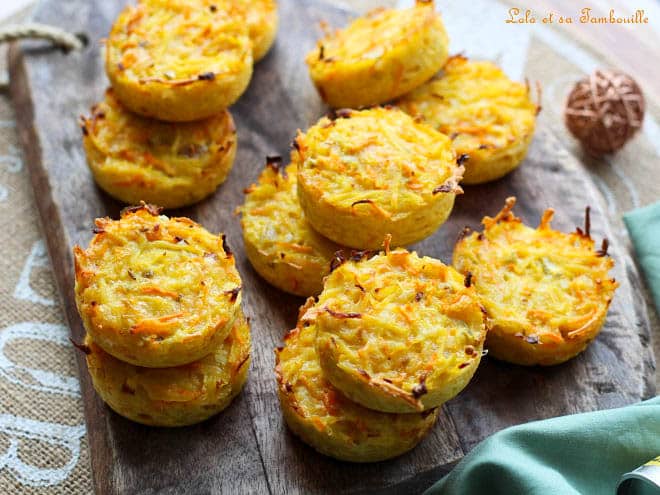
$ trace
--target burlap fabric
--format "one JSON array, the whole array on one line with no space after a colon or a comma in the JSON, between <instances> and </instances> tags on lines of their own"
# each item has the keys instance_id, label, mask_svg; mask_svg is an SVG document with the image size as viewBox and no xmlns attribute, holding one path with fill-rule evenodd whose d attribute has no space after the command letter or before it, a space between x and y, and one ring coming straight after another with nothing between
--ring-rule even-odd
<instances>
[{"instance_id":1,"label":"burlap fabric","mask_svg":"<svg viewBox=\"0 0 660 495\"><path fill-rule=\"evenodd\" d=\"M7 96L3 94L0 98L0 244L3 248L0 292L0 493L78 494L91 492L91 477L82 410L72 347L69 343L39 227L39 223L27 172L18 145L11 106ZM608 65L607 56L549 29L550 34L532 35L522 41L516 39L522 34L511 31L511 36L526 46L519 66L530 79L541 81L545 90L541 118L561 139L569 151L579 157L606 198L615 229L628 243L621 219L622 212L660 199L660 183L657 178L659 135L649 118L645 123L644 131L618 155L606 160L587 159L564 129L561 117L564 98L572 83L590 69L590 64ZM460 30L474 20L461 20L454 8L447 7L445 22ZM505 10L498 3L473 0L473 9L499 9L499 17L491 22L501 23ZM397 3L365 0L358 2L342 2L355 9ZM657 101L648 101L648 115L660 120ZM656 312L650 307L649 315L656 332L659 327ZM515 59L502 59L501 64L515 65ZM655 340L656 355L660 355L659 339Z\"/></svg>"}]
</instances>

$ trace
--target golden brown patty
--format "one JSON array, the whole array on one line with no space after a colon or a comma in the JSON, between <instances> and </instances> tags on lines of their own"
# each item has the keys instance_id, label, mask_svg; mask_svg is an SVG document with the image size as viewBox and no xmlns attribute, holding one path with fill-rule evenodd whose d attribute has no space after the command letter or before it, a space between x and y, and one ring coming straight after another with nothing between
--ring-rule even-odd
<instances>
[{"instance_id":1,"label":"golden brown patty","mask_svg":"<svg viewBox=\"0 0 660 495\"><path fill-rule=\"evenodd\" d=\"M107 404L117 413L134 421L148 425L173 427L193 424L202 421L226 408L241 390L246 380L250 363L250 328L242 313L236 320L230 333L220 345L203 358L190 364L168 368L145 368L132 365L114 358L99 347L88 334L83 348L87 353L87 364L96 391Z\"/></svg>"},{"instance_id":2,"label":"golden brown patty","mask_svg":"<svg viewBox=\"0 0 660 495\"><path fill-rule=\"evenodd\" d=\"M246 252L247 256L255 270L271 284L285 291L296 295L307 296L316 295L322 291L323 277L329 273L332 257L341 247L318 234L308 223L299 204L297 196L297 170L295 165L290 165L283 169L279 160L270 162L261 174L257 183L250 186L246 191L245 203L241 208L242 218L241 222Z\"/></svg>"},{"instance_id":3,"label":"golden brown patty","mask_svg":"<svg viewBox=\"0 0 660 495\"><path fill-rule=\"evenodd\" d=\"M265 56L274 42L277 32L279 20L276 0L186 0L190 4L197 3L202 8L207 8L215 12L219 9L239 18L246 24L252 47L252 58L255 63Z\"/></svg>"},{"instance_id":4,"label":"golden brown patty","mask_svg":"<svg viewBox=\"0 0 660 495\"><path fill-rule=\"evenodd\" d=\"M314 346L316 328L299 323L296 329L290 331L285 338L285 346L276 351L276 372L278 383L278 392L284 417L291 430L321 453L342 460L357 462L374 462L398 456L413 448L434 425L438 410L409 414L388 414L367 409L347 399L324 378Z\"/></svg>"},{"instance_id":5,"label":"golden brown patty","mask_svg":"<svg viewBox=\"0 0 660 495\"><path fill-rule=\"evenodd\" d=\"M86 251L74 246L76 284L75 291L77 306L86 329L96 344L115 357L132 364L148 367L166 367L182 365L198 360L220 344L227 336L239 312L241 297L241 279L235 267L234 257L224 249L222 237L211 234L199 225L187 218L170 218L160 214L155 207L145 205L124 210L120 220L96 219L95 235Z\"/></svg>"},{"instance_id":6,"label":"golden brown patty","mask_svg":"<svg viewBox=\"0 0 660 495\"><path fill-rule=\"evenodd\" d=\"M439 14L435 11L433 2L419 2L412 8L403 10L377 9L354 21L347 28L327 34L306 57L311 77L323 100L331 107L357 108L384 103L404 94L423 83L439 70L447 58L448 37Z\"/></svg>"},{"instance_id":7,"label":"golden brown patty","mask_svg":"<svg viewBox=\"0 0 660 495\"><path fill-rule=\"evenodd\" d=\"M454 269L433 258L421 257L402 248L359 261L348 261L334 270L326 279L316 306L308 311L302 319L317 325L316 347L325 376L331 383L351 399L369 408L387 412L412 412L432 409L452 398L466 386L479 364L486 333L483 314L474 289L466 286L465 278Z\"/></svg>"},{"instance_id":8,"label":"golden brown patty","mask_svg":"<svg viewBox=\"0 0 660 495\"><path fill-rule=\"evenodd\" d=\"M526 226L511 212L516 198L508 198L504 209L493 218L483 218L484 231L464 236L455 246L453 262L455 267L465 274L469 273L487 313L491 328L488 335L487 346L491 355L502 360L525 365L549 365L561 363L583 351L591 340L596 337L604 321L617 284L608 274L613 265L613 260L606 256L606 244L597 251L588 231L568 234L552 230L550 226L553 210L546 210L537 229Z\"/></svg>"},{"instance_id":9,"label":"golden brown patty","mask_svg":"<svg viewBox=\"0 0 660 495\"><path fill-rule=\"evenodd\" d=\"M279 21L277 7L277 2L274 0L241 0L244 4L249 35L252 42L253 59L255 63L263 58L267 53L275 40L278 28Z\"/></svg>"},{"instance_id":10,"label":"golden brown patty","mask_svg":"<svg viewBox=\"0 0 660 495\"><path fill-rule=\"evenodd\" d=\"M191 2L184 0L143 0L134 6L128 6L116 19L106 43L106 70L117 97L131 111L146 116L168 121L189 121L203 119L219 113L233 103L246 89L252 74L252 48L243 6L235 2L223 3L220 9L210 2Z\"/></svg>"},{"instance_id":11,"label":"golden brown patty","mask_svg":"<svg viewBox=\"0 0 660 495\"><path fill-rule=\"evenodd\" d=\"M430 81L401 98L396 104L405 111L451 137L457 154L469 156L462 183L473 184L487 182L501 177L517 167L525 157L534 132L536 115L540 109L531 99L526 85L511 81L500 68L490 62L475 62L460 56L454 56L447 61L442 72Z\"/></svg>"},{"instance_id":12,"label":"golden brown patty","mask_svg":"<svg viewBox=\"0 0 660 495\"><path fill-rule=\"evenodd\" d=\"M112 90L107 90L104 101L93 107L91 118L82 118L83 140L88 164L98 185L112 196L128 204L136 204L142 200L168 208L176 208L194 203L213 193L226 178L233 164L236 152L236 132L231 114L225 110L210 118L190 123L167 123L139 116L128 111L116 98Z\"/></svg>"},{"instance_id":13,"label":"golden brown patty","mask_svg":"<svg viewBox=\"0 0 660 495\"><path fill-rule=\"evenodd\" d=\"M291 162L298 166L298 195L302 209L313 228L326 237L340 244L359 249L378 249L386 235L391 234L393 245L405 245L419 241L430 235L446 220L453 206L455 195L461 191L457 184L462 175L462 167L458 166L449 138L425 125L414 122L412 118L398 109L379 107L360 111L343 110L336 113L335 118L323 117L318 123L296 138Z\"/></svg>"}]
</instances>

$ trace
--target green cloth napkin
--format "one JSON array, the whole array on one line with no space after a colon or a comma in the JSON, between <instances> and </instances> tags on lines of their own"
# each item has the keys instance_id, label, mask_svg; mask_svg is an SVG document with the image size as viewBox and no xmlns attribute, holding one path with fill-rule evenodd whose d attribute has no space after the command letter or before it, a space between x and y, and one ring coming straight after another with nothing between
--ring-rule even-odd
<instances>
[{"instance_id":1,"label":"green cloth napkin","mask_svg":"<svg viewBox=\"0 0 660 495\"><path fill-rule=\"evenodd\" d=\"M660 454L660 396L642 403L622 408L567 416L529 423L505 429L493 435L481 443L459 463L453 471L430 488L426 493L437 495L578 495L614 495L617 484L622 475L633 470Z\"/></svg>"},{"instance_id":2,"label":"green cloth napkin","mask_svg":"<svg viewBox=\"0 0 660 495\"><path fill-rule=\"evenodd\" d=\"M623 217L635 249L638 261L643 271L653 296L656 309L660 315L660 201L648 206L636 209L627 213Z\"/></svg>"}]
</instances>

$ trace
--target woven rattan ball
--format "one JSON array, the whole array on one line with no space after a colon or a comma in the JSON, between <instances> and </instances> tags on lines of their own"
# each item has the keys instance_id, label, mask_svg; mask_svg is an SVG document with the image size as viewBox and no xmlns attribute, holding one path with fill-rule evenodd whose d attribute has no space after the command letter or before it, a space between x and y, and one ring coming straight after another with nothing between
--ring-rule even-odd
<instances>
[{"instance_id":1,"label":"woven rattan ball","mask_svg":"<svg viewBox=\"0 0 660 495\"><path fill-rule=\"evenodd\" d=\"M633 78L622 72L613 70L597 70L588 77L577 82L568 97L565 110L565 122L569 130L582 144L585 150L592 155L599 156L617 151L635 134L642 124L645 107L644 98L640 88Z\"/></svg>"}]
</instances>

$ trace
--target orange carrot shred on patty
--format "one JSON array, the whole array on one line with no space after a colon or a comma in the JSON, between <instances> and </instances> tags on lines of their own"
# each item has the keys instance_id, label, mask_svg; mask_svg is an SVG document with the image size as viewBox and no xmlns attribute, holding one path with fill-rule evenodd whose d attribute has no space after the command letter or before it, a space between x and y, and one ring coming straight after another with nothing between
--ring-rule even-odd
<instances>
[{"instance_id":1,"label":"orange carrot shred on patty","mask_svg":"<svg viewBox=\"0 0 660 495\"><path fill-rule=\"evenodd\" d=\"M172 335L173 331L171 327L175 323L174 320L184 317L189 313L183 312L175 313L161 317L142 320L131 328L131 333L136 334L149 334L159 336L167 336Z\"/></svg>"},{"instance_id":2,"label":"orange carrot shred on patty","mask_svg":"<svg viewBox=\"0 0 660 495\"><path fill-rule=\"evenodd\" d=\"M141 288L141 293L147 295L155 295L165 297L169 297L176 300L180 298L180 294L172 291L168 291L160 288L156 286L148 286Z\"/></svg>"}]
</instances>

